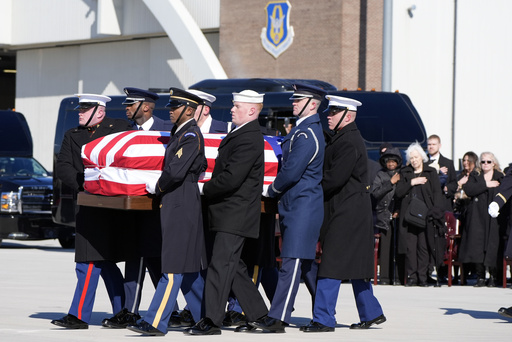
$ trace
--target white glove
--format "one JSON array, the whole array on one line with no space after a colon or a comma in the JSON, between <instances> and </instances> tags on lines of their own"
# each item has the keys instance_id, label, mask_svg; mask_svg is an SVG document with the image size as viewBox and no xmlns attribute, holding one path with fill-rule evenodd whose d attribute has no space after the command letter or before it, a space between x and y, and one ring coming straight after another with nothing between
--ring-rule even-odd
<instances>
[{"instance_id":1,"label":"white glove","mask_svg":"<svg viewBox=\"0 0 512 342\"><path fill-rule=\"evenodd\" d=\"M203 189L204 185L204 183L202 183L198 182L197 185L198 183L199 192L200 190L200 195L204 195Z\"/></svg>"},{"instance_id":2,"label":"white glove","mask_svg":"<svg viewBox=\"0 0 512 342\"><path fill-rule=\"evenodd\" d=\"M151 194L155 194L156 192L156 183L152 184L146 183L146 188L147 192Z\"/></svg>"},{"instance_id":3,"label":"white glove","mask_svg":"<svg viewBox=\"0 0 512 342\"><path fill-rule=\"evenodd\" d=\"M264 183L263 187L262 196L267 197L269 197L268 190L270 186L270 183L269 185L265 185Z\"/></svg>"},{"instance_id":4,"label":"white glove","mask_svg":"<svg viewBox=\"0 0 512 342\"><path fill-rule=\"evenodd\" d=\"M494 202L491 202L488 208L488 212L489 214L492 218L496 218L499 214L499 208L500 210L498 203Z\"/></svg>"}]
</instances>

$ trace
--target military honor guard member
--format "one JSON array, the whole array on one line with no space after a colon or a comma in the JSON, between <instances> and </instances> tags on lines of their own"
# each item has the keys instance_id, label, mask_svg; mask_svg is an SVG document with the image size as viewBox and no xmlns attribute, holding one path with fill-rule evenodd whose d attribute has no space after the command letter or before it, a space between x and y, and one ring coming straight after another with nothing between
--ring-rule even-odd
<instances>
[{"instance_id":1,"label":"military honor guard member","mask_svg":"<svg viewBox=\"0 0 512 342\"><path fill-rule=\"evenodd\" d=\"M198 90L190 89L187 91L201 98L202 102L201 103L196 110L194 117L198 125L201 129L201 133L227 133L231 127L231 123L229 123L213 119L210 114L211 109L213 102L215 102L216 98L214 95Z\"/></svg>"},{"instance_id":2,"label":"military honor guard member","mask_svg":"<svg viewBox=\"0 0 512 342\"><path fill-rule=\"evenodd\" d=\"M126 99L122 104L126 106L126 113L127 119L131 121L133 129L137 130L154 131L171 131L173 125L170 120L163 120L153 115L153 112L155 108L156 102L159 98L158 94L142 89L131 87L125 87L124 91L126 95Z\"/></svg>"},{"instance_id":3,"label":"military honor guard member","mask_svg":"<svg viewBox=\"0 0 512 342\"><path fill-rule=\"evenodd\" d=\"M312 323L300 328L305 332L325 332L334 331L336 322L335 315L337 298L342 280L351 279L355 300L361 322L350 325L350 329L366 329L375 324L380 324L386 321L381 307L373 292L370 279L373 275L373 245L374 241L372 221L372 213L367 166L367 154L363 139L355 123L357 108L362 103L352 99L336 96L326 95L329 101L328 114L328 125L333 134L327 139L322 186L324 193L324 221L321 229L320 238L322 253L318 276Z\"/></svg>"},{"instance_id":4,"label":"military honor guard member","mask_svg":"<svg viewBox=\"0 0 512 342\"><path fill-rule=\"evenodd\" d=\"M171 132L171 138L166 149L163 172L156 185L156 195L161 197L160 212L162 231L162 275L147 313L139 324L127 326L130 330L147 335L161 336L166 334L169 319L173 310L180 287L195 321L199 321L201 317L204 281L199 272L207 267L201 210L201 200L198 185L199 176L206 168L207 163L204 152L204 140L193 116L201 99L194 95L178 88L170 88L170 100L167 105L170 109L170 116L174 126Z\"/></svg>"},{"instance_id":5,"label":"military honor guard member","mask_svg":"<svg viewBox=\"0 0 512 342\"><path fill-rule=\"evenodd\" d=\"M210 228L215 234L212 254L206 277L205 290L205 317L184 332L193 335L213 335L221 334L220 328L224 320L226 303L231 289L238 300L249 320L255 320L267 314L267 308L261 295L249 276L246 265L240 258L246 238L257 238L259 233L261 205L264 171L264 141L258 122L258 117L263 107L263 95L251 90L245 90L239 93L233 93L232 122L236 127L221 141L211 180L204 184L203 191L209 206L209 220Z\"/></svg>"},{"instance_id":6,"label":"military honor guard member","mask_svg":"<svg viewBox=\"0 0 512 342\"><path fill-rule=\"evenodd\" d=\"M315 293L318 265L315 261L316 248L323 219L323 192L321 184L325 149L325 143L319 115L317 111L326 94L324 90L312 86L297 84L291 99L293 103L293 115L297 117L296 125L284 139L281 145L283 153L281 167L274 181L268 188L268 196L279 199L278 206L282 243L281 257L282 261L277 286L268 315L259 320L248 323L253 327L272 332L284 332L286 325L290 323L290 319L302 275L313 300Z\"/></svg>"},{"instance_id":7,"label":"military honor guard member","mask_svg":"<svg viewBox=\"0 0 512 342\"><path fill-rule=\"evenodd\" d=\"M125 293L125 304L123 309L112 317L104 319L101 324L105 327L116 328L123 328L135 324L140 317L139 308L145 276L147 270L156 289L161 275L161 233L159 212L150 210L146 211L124 211L124 219L125 235L131 236L131 247L132 255L125 261L124 287ZM127 98L123 103L126 107L126 116L131 121L133 130L170 131L173 126L170 120L163 120L153 115L155 103L159 98L158 94L142 89L131 87L123 88Z\"/></svg>"},{"instance_id":8,"label":"military honor guard member","mask_svg":"<svg viewBox=\"0 0 512 342\"><path fill-rule=\"evenodd\" d=\"M114 314L122 310L124 303L123 276L115 262L124 260L124 246L120 239L122 228L118 226L119 210L82 206L78 206L76 217L75 255L77 283L71 306L67 316L50 322L55 325L71 329L87 329L93 307L97 287L100 275L103 279L111 301ZM79 126L68 130L65 134L55 169L55 176L59 178L63 184L74 190L75 198L78 192L83 191L84 177L84 167L81 156L81 147L95 139L113 133L131 130L130 124L126 121L121 119L111 119L106 116L106 105L111 99L106 96L94 94L77 94L79 101L77 108L79 112Z\"/></svg>"}]
</instances>

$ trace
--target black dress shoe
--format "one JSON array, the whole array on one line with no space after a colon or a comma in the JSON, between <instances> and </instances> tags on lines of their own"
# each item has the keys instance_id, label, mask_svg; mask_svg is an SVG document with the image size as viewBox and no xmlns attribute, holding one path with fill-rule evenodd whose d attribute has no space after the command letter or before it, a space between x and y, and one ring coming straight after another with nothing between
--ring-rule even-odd
<instances>
[{"instance_id":1,"label":"black dress shoe","mask_svg":"<svg viewBox=\"0 0 512 342\"><path fill-rule=\"evenodd\" d=\"M165 333L157 329L147 322L143 320L139 323L139 324L126 326L128 327L126 328L132 331L140 333L143 335L156 336L163 336L166 334Z\"/></svg>"},{"instance_id":2,"label":"black dress shoe","mask_svg":"<svg viewBox=\"0 0 512 342\"><path fill-rule=\"evenodd\" d=\"M170 328L177 327L181 327L181 317L179 312L177 311L173 311L168 322L168 327Z\"/></svg>"},{"instance_id":3,"label":"black dress shoe","mask_svg":"<svg viewBox=\"0 0 512 342\"><path fill-rule=\"evenodd\" d=\"M138 320L141 318L139 315L129 312L126 308L110 318L105 318L102 322L102 326L110 328L114 328L118 329L125 328L129 325L136 325Z\"/></svg>"},{"instance_id":4,"label":"black dress shoe","mask_svg":"<svg viewBox=\"0 0 512 342\"><path fill-rule=\"evenodd\" d=\"M419 282L418 285L420 287L428 287L429 285L429 283L427 282Z\"/></svg>"},{"instance_id":5,"label":"black dress shoe","mask_svg":"<svg viewBox=\"0 0 512 342\"><path fill-rule=\"evenodd\" d=\"M331 332L335 331L335 328L333 327L326 326L320 323L316 322L313 322L305 326L301 326L300 329L300 331L307 332Z\"/></svg>"},{"instance_id":6,"label":"black dress shoe","mask_svg":"<svg viewBox=\"0 0 512 342\"><path fill-rule=\"evenodd\" d=\"M261 329L265 331L277 333L284 333L286 324L284 322L266 315L262 317L255 321L249 322L249 325L253 326L253 327Z\"/></svg>"},{"instance_id":7,"label":"black dress shoe","mask_svg":"<svg viewBox=\"0 0 512 342\"><path fill-rule=\"evenodd\" d=\"M417 285L417 283L416 279L410 278L408 279L407 280L407 281L405 285L406 287L415 286Z\"/></svg>"},{"instance_id":8,"label":"black dress shoe","mask_svg":"<svg viewBox=\"0 0 512 342\"><path fill-rule=\"evenodd\" d=\"M195 323L195 322L192 315L190 311L186 309L185 309L180 312L181 324L181 326L186 327L190 327L196 324Z\"/></svg>"},{"instance_id":9,"label":"black dress shoe","mask_svg":"<svg viewBox=\"0 0 512 342\"><path fill-rule=\"evenodd\" d=\"M384 323L386 321L386 317L383 315L381 315L376 318L370 321L365 321L358 323L352 324L350 327L350 329L367 329L371 327L372 325L376 325Z\"/></svg>"},{"instance_id":10,"label":"black dress shoe","mask_svg":"<svg viewBox=\"0 0 512 342\"><path fill-rule=\"evenodd\" d=\"M496 287L496 285L494 277L491 276L488 280L487 283L487 287Z\"/></svg>"},{"instance_id":11,"label":"black dress shoe","mask_svg":"<svg viewBox=\"0 0 512 342\"><path fill-rule=\"evenodd\" d=\"M223 322L223 326L237 326L244 325L248 322L246 316L236 311L231 310L226 312Z\"/></svg>"},{"instance_id":12,"label":"black dress shoe","mask_svg":"<svg viewBox=\"0 0 512 342\"><path fill-rule=\"evenodd\" d=\"M70 314L68 314L60 319L54 320L51 321L52 324L69 329L88 329L88 323L85 322Z\"/></svg>"},{"instance_id":13,"label":"black dress shoe","mask_svg":"<svg viewBox=\"0 0 512 342\"><path fill-rule=\"evenodd\" d=\"M486 286L486 282L484 278L478 278L476 284L475 283L474 287L484 287Z\"/></svg>"},{"instance_id":14,"label":"black dress shoe","mask_svg":"<svg viewBox=\"0 0 512 342\"><path fill-rule=\"evenodd\" d=\"M498 310L498 313L503 316L508 318L512 318L512 307L507 308L503 307Z\"/></svg>"},{"instance_id":15,"label":"black dress shoe","mask_svg":"<svg viewBox=\"0 0 512 342\"><path fill-rule=\"evenodd\" d=\"M206 317L205 317L195 324L195 325L190 328L185 330L184 332L185 334L194 335L219 335L221 334L221 330L218 326L214 324L210 318Z\"/></svg>"},{"instance_id":16,"label":"black dress shoe","mask_svg":"<svg viewBox=\"0 0 512 342\"><path fill-rule=\"evenodd\" d=\"M234 330L234 332L253 332L257 330L256 328L252 326L247 323L242 325L237 326Z\"/></svg>"}]
</instances>

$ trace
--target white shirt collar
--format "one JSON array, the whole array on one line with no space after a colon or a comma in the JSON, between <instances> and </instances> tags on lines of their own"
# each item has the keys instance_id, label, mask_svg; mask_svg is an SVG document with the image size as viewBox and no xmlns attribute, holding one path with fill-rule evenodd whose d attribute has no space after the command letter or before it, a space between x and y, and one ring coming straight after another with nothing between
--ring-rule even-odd
<instances>
[{"instance_id":1,"label":"white shirt collar","mask_svg":"<svg viewBox=\"0 0 512 342\"><path fill-rule=\"evenodd\" d=\"M228 133L234 132L239 129L241 128L250 122L252 122L250 121L248 122L247 122L239 126L238 126L235 128L230 132Z\"/></svg>"},{"instance_id":2,"label":"white shirt collar","mask_svg":"<svg viewBox=\"0 0 512 342\"><path fill-rule=\"evenodd\" d=\"M204 133L209 133L211 126L212 121L212 117L210 116L208 116L204 122L202 124L200 128L201 132Z\"/></svg>"},{"instance_id":3,"label":"white shirt collar","mask_svg":"<svg viewBox=\"0 0 512 342\"><path fill-rule=\"evenodd\" d=\"M143 130L148 131L152 126L154 122L154 118L152 117L149 119L140 126L138 125L137 124L138 128L142 127Z\"/></svg>"},{"instance_id":4,"label":"white shirt collar","mask_svg":"<svg viewBox=\"0 0 512 342\"><path fill-rule=\"evenodd\" d=\"M192 118L188 120L180 125L176 130L175 134L179 131L180 131L182 127L192 120L194 119Z\"/></svg>"}]
</instances>

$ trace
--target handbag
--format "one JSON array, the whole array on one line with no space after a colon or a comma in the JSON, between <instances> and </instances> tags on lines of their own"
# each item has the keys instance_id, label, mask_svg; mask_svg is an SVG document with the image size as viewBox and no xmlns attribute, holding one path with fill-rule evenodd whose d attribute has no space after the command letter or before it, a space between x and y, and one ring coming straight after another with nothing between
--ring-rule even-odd
<instances>
[{"instance_id":1,"label":"handbag","mask_svg":"<svg viewBox=\"0 0 512 342\"><path fill-rule=\"evenodd\" d=\"M406 222L414 225L419 227L426 228L428 208L425 203L421 200L416 197L412 197L407 210L405 214L404 219Z\"/></svg>"}]
</instances>

